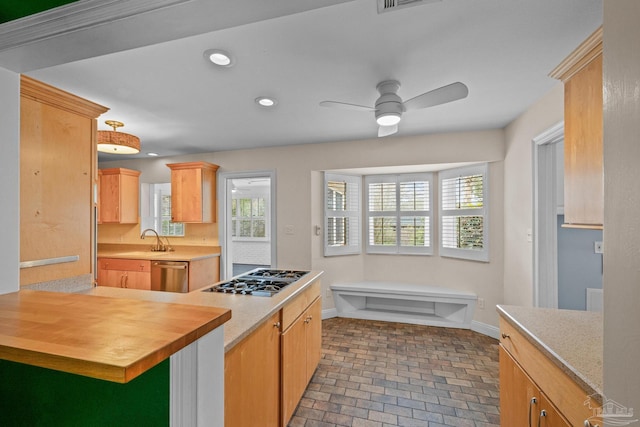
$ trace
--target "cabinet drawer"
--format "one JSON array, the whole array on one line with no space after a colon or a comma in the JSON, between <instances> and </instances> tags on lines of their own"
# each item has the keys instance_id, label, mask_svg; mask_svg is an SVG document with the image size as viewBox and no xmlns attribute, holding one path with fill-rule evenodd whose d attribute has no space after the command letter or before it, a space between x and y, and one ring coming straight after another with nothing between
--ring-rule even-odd
<instances>
[{"instance_id":1,"label":"cabinet drawer","mask_svg":"<svg viewBox=\"0 0 640 427\"><path fill-rule=\"evenodd\" d=\"M98 268L102 270L110 270L133 271L150 272L151 260L120 259L108 258L102 258L98 260Z\"/></svg>"},{"instance_id":2,"label":"cabinet drawer","mask_svg":"<svg viewBox=\"0 0 640 427\"><path fill-rule=\"evenodd\" d=\"M590 396L558 366L543 354L514 327L501 317L500 322L500 329L501 333L500 344L517 362L533 381L572 425L583 425L584 421L594 414L583 402Z\"/></svg>"},{"instance_id":3,"label":"cabinet drawer","mask_svg":"<svg viewBox=\"0 0 640 427\"><path fill-rule=\"evenodd\" d=\"M283 307L282 312L282 331L286 331L292 324L316 298L320 296L320 281L318 279L313 283L292 301Z\"/></svg>"}]
</instances>

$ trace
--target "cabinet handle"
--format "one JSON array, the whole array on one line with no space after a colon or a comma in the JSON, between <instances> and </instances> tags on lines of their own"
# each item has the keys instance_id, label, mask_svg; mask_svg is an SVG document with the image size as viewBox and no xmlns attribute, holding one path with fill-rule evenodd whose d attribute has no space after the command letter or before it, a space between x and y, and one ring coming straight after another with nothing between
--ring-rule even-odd
<instances>
[{"instance_id":1,"label":"cabinet handle","mask_svg":"<svg viewBox=\"0 0 640 427\"><path fill-rule=\"evenodd\" d=\"M305 323L307 323L307 324L311 322L312 318L312 316L310 316L305 319Z\"/></svg>"},{"instance_id":2,"label":"cabinet handle","mask_svg":"<svg viewBox=\"0 0 640 427\"><path fill-rule=\"evenodd\" d=\"M542 418L547 416L547 414L546 410L543 409L540 413L540 415L538 419L538 427L540 427Z\"/></svg>"},{"instance_id":3,"label":"cabinet handle","mask_svg":"<svg viewBox=\"0 0 640 427\"><path fill-rule=\"evenodd\" d=\"M585 420L584 423L584 427L599 427L599 425L595 424L590 424L592 423L588 420Z\"/></svg>"},{"instance_id":4,"label":"cabinet handle","mask_svg":"<svg viewBox=\"0 0 640 427\"><path fill-rule=\"evenodd\" d=\"M124 288L127 288L128 282L128 273L125 273L124 278Z\"/></svg>"},{"instance_id":5,"label":"cabinet handle","mask_svg":"<svg viewBox=\"0 0 640 427\"><path fill-rule=\"evenodd\" d=\"M281 325L281 322L277 321L279 322L275 322L273 325L273 327L280 329Z\"/></svg>"},{"instance_id":6,"label":"cabinet handle","mask_svg":"<svg viewBox=\"0 0 640 427\"><path fill-rule=\"evenodd\" d=\"M529 427L533 427L531 425L531 421L532 409L533 405L537 404L537 399L536 397L532 397L530 401L529 410L529 414L528 418L529 422Z\"/></svg>"},{"instance_id":7,"label":"cabinet handle","mask_svg":"<svg viewBox=\"0 0 640 427\"><path fill-rule=\"evenodd\" d=\"M501 335L501 336L503 339L507 339L511 337L507 334L503 332Z\"/></svg>"}]
</instances>

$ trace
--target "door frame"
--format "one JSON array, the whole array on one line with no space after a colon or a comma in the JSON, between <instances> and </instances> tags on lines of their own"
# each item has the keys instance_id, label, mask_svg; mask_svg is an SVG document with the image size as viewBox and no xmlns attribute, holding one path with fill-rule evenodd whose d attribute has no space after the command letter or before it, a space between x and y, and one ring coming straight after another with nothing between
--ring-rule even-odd
<instances>
[{"instance_id":1,"label":"door frame","mask_svg":"<svg viewBox=\"0 0 640 427\"><path fill-rule=\"evenodd\" d=\"M564 141L564 122L561 121L532 139L533 161L533 282L533 297L534 307L558 308L558 272L557 249L557 205L558 197L556 187L557 180L556 155L556 144Z\"/></svg>"},{"instance_id":2,"label":"door frame","mask_svg":"<svg viewBox=\"0 0 640 427\"><path fill-rule=\"evenodd\" d=\"M228 243L231 239L230 231L231 229L231 217L230 213L232 196L231 180L235 179L265 177L269 177L270 181L270 199L269 203L270 217L270 231L271 265L272 268L277 265L277 244L276 240L277 236L276 211L276 174L275 170L262 170L258 171L232 172L219 173L218 192L219 196L219 240L221 248L220 269L220 280L229 280L233 275L231 249Z\"/></svg>"}]
</instances>

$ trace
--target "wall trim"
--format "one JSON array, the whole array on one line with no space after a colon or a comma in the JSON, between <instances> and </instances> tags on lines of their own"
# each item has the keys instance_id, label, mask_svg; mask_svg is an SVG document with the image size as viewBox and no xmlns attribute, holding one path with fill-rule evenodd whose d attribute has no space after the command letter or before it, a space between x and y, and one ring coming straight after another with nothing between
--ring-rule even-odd
<instances>
[{"instance_id":1,"label":"wall trim","mask_svg":"<svg viewBox=\"0 0 640 427\"><path fill-rule=\"evenodd\" d=\"M471 323L471 330L496 339L499 339L499 328L495 326L487 324L473 320Z\"/></svg>"},{"instance_id":2,"label":"wall trim","mask_svg":"<svg viewBox=\"0 0 640 427\"><path fill-rule=\"evenodd\" d=\"M332 308L330 309L326 309L322 310L322 320L331 318L338 317L336 308Z\"/></svg>"},{"instance_id":3,"label":"wall trim","mask_svg":"<svg viewBox=\"0 0 640 427\"><path fill-rule=\"evenodd\" d=\"M473 320L471 323L471 330L496 339L499 339L499 329L498 327ZM322 310L322 318L323 320L331 318L338 317L337 310L336 308Z\"/></svg>"},{"instance_id":4,"label":"wall trim","mask_svg":"<svg viewBox=\"0 0 640 427\"><path fill-rule=\"evenodd\" d=\"M36 42L81 30L90 28L107 23L175 5L188 2L193 0L141 0L119 1L89 0L81 0L39 13L5 23L0 26L0 51Z\"/></svg>"}]
</instances>

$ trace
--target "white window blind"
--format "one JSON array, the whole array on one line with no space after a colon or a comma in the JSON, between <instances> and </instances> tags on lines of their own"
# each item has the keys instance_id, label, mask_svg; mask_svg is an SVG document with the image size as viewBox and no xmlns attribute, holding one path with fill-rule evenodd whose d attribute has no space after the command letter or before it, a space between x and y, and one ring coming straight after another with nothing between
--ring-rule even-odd
<instances>
[{"instance_id":1,"label":"white window blind","mask_svg":"<svg viewBox=\"0 0 640 427\"><path fill-rule=\"evenodd\" d=\"M367 242L367 253L402 254L432 254L431 219L431 199L430 194L432 178L432 174L428 173L420 174L390 175L365 176L365 197L367 205L366 216Z\"/></svg>"},{"instance_id":2,"label":"white window blind","mask_svg":"<svg viewBox=\"0 0 640 427\"><path fill-rule=\"evenodd\" d=\"M488 193L487 164L454 169L440 172L440 255L489 262L488 243Z\"/></svg>"},{"instance_id":3,"label":"white window blind","mask_svg":"<svg viewBox=\"0 0 640 427\"><path fill-rule=\"evenodd\" d=\"M267 237L267 218L268 206L264 197L243 198L235 196L232 200L232 237L236 240L265 240Z\"/></svg>"},{"instance_id":4,"label":"white window blind","mask_svg":"<svg viewBox=\"0 0 640 427\"><path fill-rule=\"evenodd\" d=\"M361 212L360 204L361 196L361 177L357 176L343 175L331 173L325 173L324 184L325 215L324 252L325 256L356 254L361 252L360 224Z\"/></svg>"}]
</instances>

